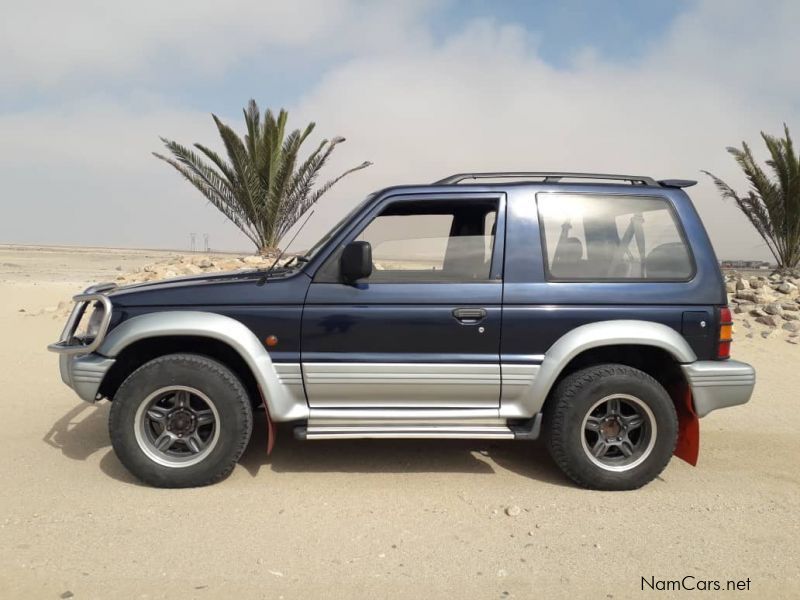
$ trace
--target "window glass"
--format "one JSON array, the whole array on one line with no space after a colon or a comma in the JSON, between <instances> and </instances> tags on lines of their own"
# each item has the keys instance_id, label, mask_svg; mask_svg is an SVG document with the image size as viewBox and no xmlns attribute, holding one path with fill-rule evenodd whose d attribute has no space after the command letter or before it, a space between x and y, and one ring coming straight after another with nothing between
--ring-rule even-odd
<instances>
[{"instance_id":1,"label":"window glass","mask_svg":"<svg viewBox=\"0 0 800 600\"><path fill-rule=\"evenodd\" d=\"M668 202L662 198L607 195L546 193L537 195L537 200L549 276L553 279L578 280L686 280L692 275L693 269L690 254Z\"/></svg>"},{"instance_id":2,"label":"window glass","mask_svg":"<svg viewBox=\"0 0 800 600\"><path fill-rule=\"evenodd\" d=\"M477 281L489 279L494 241L494 226L497 208L497 201L471 201L459 202L415 201L390 204L385 211L370 222L355 239L369 242L372 249L373 271L369 282L438 281Z\"/></svg>"}]
</instances>

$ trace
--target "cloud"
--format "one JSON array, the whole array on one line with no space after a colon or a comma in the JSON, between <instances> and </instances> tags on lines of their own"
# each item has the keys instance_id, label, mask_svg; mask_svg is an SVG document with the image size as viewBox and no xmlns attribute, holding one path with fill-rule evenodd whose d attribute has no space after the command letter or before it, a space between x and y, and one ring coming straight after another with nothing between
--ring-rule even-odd
<instances>
[{"instance_id":1,"label":"cloud","mask_svg":"<svg viewBox=\"0 0 800 600\"><path fill-rule=\"evenodd\" d=\"M783 120L797 123L800 89L796 68L789 76L784 56L798 56L800 40L786 23L797 22L798 8L793 3L736 6L723 2L704 2L678 20L661 45L633 64L616 65L584 52L569 69L555 69L537 56L535 39L521 27L478 20L439 45L420 52L358 58L331 72L299 106L296 115L313 116L328 129L346 134L353 142L340 158L352 161L367 156L376 166L345 183L322 202L322 208L348 203L366 186L379 187L393 183L433 181L452 172L471 170L550 170L635 173L664 178L695 178L701 183L690 191L721 256L769 256L761 241L732 203L724 203L700 169L707 169L743 187L743 178L724 148L747 138L761 152L758 135L761 129L779 133ZM750 47L746 40L759 34L762 40Z\"/></svg>"},{"instance_id":2,"label":"cloud","mask_svg":"<svg viewBox=\"0 0 800 600\"><path fill-rule=\"evenodd\" d=\"M800 128L800 74L792 63L800 44L791 26L800 16L797 5L788 1L760 5L715 1L699 2L678 18L644 56L619 64L583 47L567 68L556 68L541 58L535 33L518 25L483 19L473 20L447 34L432 35L433 10L424 4L339 2L236 6L220 11L203 2L137 7L124 16L104 7L54 8L32 40L0 35L0 51L15 51L0 75L0 83L34 87L50 99L59 97L52 89L92 79L91 92L66 106L0 115L0 175L5 180L0 202L14 204L13 218L0 223L0 240L185 247L189 231L212 233L212 245L245 248L249 245L211 206L201 210L199 194L148 153L159 148L159 134L185 142L213 142L217 136L207 113L184 108L164 99L161 88L143 83L156 72L216 74L258 59L266 45L337 58L290 109L292 127L314 119L322 136L346 135L330 166L328 175L368 159L376 165L345 179L324 198L295 247L306 246L367 193L390 184L429 182L463 170L579 170L700 179L691 192L720 255L726 257L768 257L761 241L733 205L723 202L699 169L708 169L742 187L743 179L724 148L749 139L760 153L759 130L779 132L783 121ZM104 95L103 82L131 79L129 98ZM241 122L239 106L208 106L238 128ZM51 49L38 47L60 21L69 32L55 36ZM19 15L15 7L12 23L33 22L33 13ZM242 105L252 92L253 81L243 86ZM43 213L51 219L46 225L34 225Z\"/></svg>"},{"instance_id":3,"label":"cloud","mask_svg":"<svg viewBox=\"0 0 800 600\"><path fill-rule=\"evenodd\" d=\"M388 47L408 37L402 32L416 29L418 19L430 10L430 5L417 0L397 3L367 3L354 0L294 0L290 2L256 2L245 0L228 0L223 3L212 0L143 0L127 4L86 0L67 1L51 0L43 2L19 3L4 12L0 30L0 87L8 94L27 89L41 90L72 83L94 87L110 81L148 81L168 70L173 77L188 79L200 75L218 75L243 60L265 62L271 61L270 49L285 48L311 55L337 56L377 46Z\"/></svg>"}]
</instances>

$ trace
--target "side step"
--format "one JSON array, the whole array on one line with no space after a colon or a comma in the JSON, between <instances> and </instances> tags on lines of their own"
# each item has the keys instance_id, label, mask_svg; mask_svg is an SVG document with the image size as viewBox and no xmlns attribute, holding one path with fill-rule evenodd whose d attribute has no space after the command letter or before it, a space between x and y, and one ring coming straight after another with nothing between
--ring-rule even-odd
<instances>
[{"instance_id":1,"label":"side step","mask_svg":"<svg viewBox=\"0 0 800 600\"><path fill-rule=\"evenodd\" d=\"M397 424L368 423L360 424L356 422L344 424L311 423L294 429L294 436L300 440L333 439L534 439L540 434L541 414L531 419L514 425L500 424L413 424L409 423Z\"/></svg>"}]
</instances>

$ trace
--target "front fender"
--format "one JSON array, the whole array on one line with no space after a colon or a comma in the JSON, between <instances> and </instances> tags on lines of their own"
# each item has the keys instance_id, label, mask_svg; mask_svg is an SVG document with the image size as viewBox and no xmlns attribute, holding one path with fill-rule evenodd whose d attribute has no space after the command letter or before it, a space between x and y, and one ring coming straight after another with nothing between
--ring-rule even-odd
<instances>
[{"instance_id":1,"label":"front fender","mask_svg":"<svg viewBox=\"0 0 800 600\"><path fill-rule=\"evenodd\" d=\"M684 338L673 329L665 325L648 321L628 320L612 320L592 323L575 328L561 337L548 349L527 393L522 395L514 402L501 404L500 416L511 418L529 418L541 411L543 404L553 385L562 371L574 357L590 349L606 346L633 345L656 347L668 351L678 363L690 363L696 361L696 355Z\"/></svg>"},{"instance_id":2,"label":"front fender","mask_svg":"<svg viewBox=\"0 0 800 600\"><path fill-rule=\"evenodd\" d=\"M232 318L214 313L198 311L165 311L136 316L122 323L108 334L96 352L107 357L116 357L127 347L136 342L150 338L172 336L197 336L211 338L225 343L238 353L249 367L261 390L270 418L275 421L303 420L308 418L308 407L305 401L301 402L283 384L267 351L249 328Z\"/></svg>"}]
</instances>

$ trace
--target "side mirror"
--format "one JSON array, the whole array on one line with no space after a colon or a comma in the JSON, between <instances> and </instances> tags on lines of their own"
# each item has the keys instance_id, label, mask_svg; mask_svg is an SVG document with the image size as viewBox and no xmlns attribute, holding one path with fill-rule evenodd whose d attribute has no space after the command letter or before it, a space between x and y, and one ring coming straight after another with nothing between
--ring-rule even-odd
<instances>
[{"instance_id":1,"label":"side mirror","mask_svg":"<svg viewBox=\"0 0 800 600\"><path fill-rule=\"evenodd\" d=\"M340 270L342 278L345 282L351 283L363 278L369 277L372 272L372 258L371 245L365 241L355 241L348 244L344 249L340 258Z\"/></svg>"}]
</instances>

